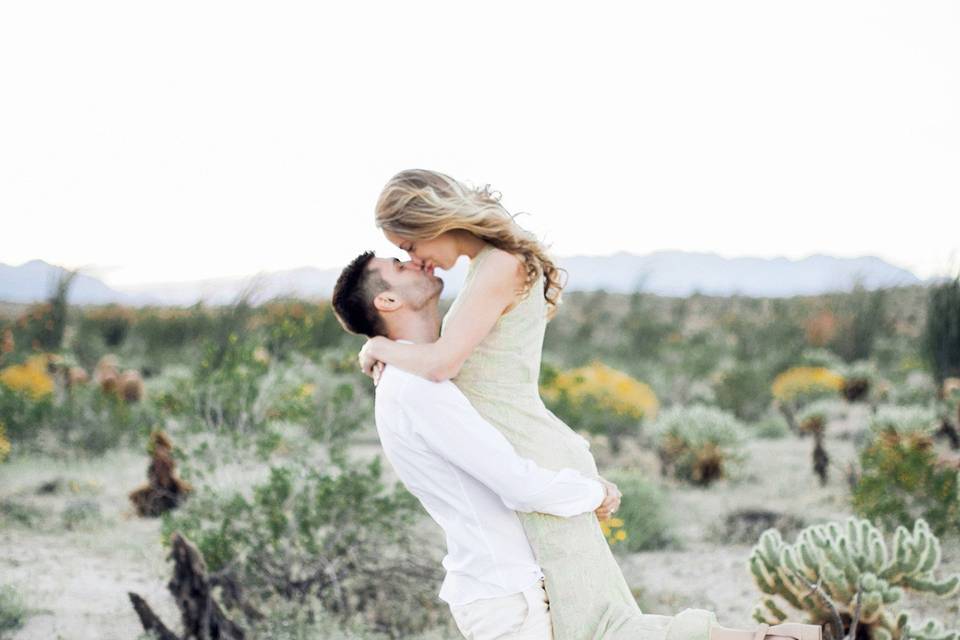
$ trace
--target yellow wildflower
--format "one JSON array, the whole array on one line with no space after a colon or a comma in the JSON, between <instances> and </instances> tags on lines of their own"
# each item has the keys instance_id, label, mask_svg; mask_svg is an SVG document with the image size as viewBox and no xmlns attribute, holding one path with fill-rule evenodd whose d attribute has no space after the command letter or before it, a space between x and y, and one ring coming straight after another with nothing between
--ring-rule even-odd
<instances>
[{"instance_id":1,"label":"yellow wildflower","mask_svg":"<svg viewBox=\"0 0 960 640\"><path fill-rule=\"evenodd\" d=\"M26 392L35 399L40 399L53 393L54 381L47 373L47 354L39 354L30 357L25 363L17 365L11 365L0 371L0 383L13 390Z\"/></svg>"}]
</instances>

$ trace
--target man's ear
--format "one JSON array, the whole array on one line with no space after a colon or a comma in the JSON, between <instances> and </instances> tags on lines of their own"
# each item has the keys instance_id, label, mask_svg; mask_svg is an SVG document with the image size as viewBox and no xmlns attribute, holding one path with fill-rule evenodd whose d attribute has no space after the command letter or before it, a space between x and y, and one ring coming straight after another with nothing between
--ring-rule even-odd
<instances>
[{"instance_id":1,"label":"man's ear","mask_svg":"<svg viewBox=\"0 0 960 640\"><path fill-rule=\"evenodd\" d=\"M373 301L374 306L378 311L385 312L394 311L403 305L399 297L395 291L384 291L376 295Z\"/></svg>"}]
</instances>

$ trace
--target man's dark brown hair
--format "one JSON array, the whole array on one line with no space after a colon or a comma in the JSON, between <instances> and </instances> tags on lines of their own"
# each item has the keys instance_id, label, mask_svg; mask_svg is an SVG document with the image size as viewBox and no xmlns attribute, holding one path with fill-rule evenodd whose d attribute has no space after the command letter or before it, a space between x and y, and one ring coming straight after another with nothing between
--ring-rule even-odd
<instances>
[{"instance_id":1,"label":"man's dark brown hair","mask_svg":"<svg viewBox=\"0 0 960 640\"><path fill-rule=\"evenodd\" d=\"M375 296L391 287L376 271L368 268L370 262L375 256L373 251L366 251L355 258L350 264L345 267L339 276L333 290L332 305L336 316L341 325L349 332L373 337L379 335L387 335L382 317L373 304Z\"/></svg>"}]
</instances>

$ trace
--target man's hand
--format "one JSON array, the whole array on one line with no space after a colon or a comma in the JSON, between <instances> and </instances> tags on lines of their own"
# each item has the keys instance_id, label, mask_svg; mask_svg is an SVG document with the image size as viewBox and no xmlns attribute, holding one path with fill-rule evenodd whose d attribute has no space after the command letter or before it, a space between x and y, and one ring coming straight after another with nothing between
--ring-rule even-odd
<instances>
[{"instance_id":1,"label":"man's hand","mask_svg":"<svg viewBox=\"0 0 960 640\"><path fill-rule=\"evenodd\" d=\"M385 366L384 362L377 361L374 366L372 375L375 386L379 385L379 381Z\"/></svg>"},{"instance_id":2,"label":"man's hand","mask_svg":"<svg viewBox=\"0 0 960 640\"><path fill-rule=\"evenodd\" d=\"M608 481L601 477L597 477L605 489L605 497L602 503L594 512L600 520L608 519L612 514L616 512L620 505L622 494L614 483Z\"/></svg>"}]
</instances>

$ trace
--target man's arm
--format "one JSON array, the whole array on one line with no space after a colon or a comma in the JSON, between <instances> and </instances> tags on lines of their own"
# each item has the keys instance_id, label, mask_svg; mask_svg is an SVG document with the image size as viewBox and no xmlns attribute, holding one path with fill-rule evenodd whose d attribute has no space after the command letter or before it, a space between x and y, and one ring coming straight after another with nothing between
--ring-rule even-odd
<instances>
[{"instance_id":1,"label":"man's arm","mask_svg":"<svg viewBox=\"0 0 960 640\"><path fill-rule=\"evenodd\" d=\"M573 469L548 470L539 466L531 459L520 456L499 430L484 419L459 389L451 381L435 382L411 376L400 394L401 408L413 431L421 436L428 445L449 461L486 485L497 494L508 508L524 512L540 512L566 517L593 511L603 502L606 492L600 481L587 477Z\"/></svg>"}]
</instances>

